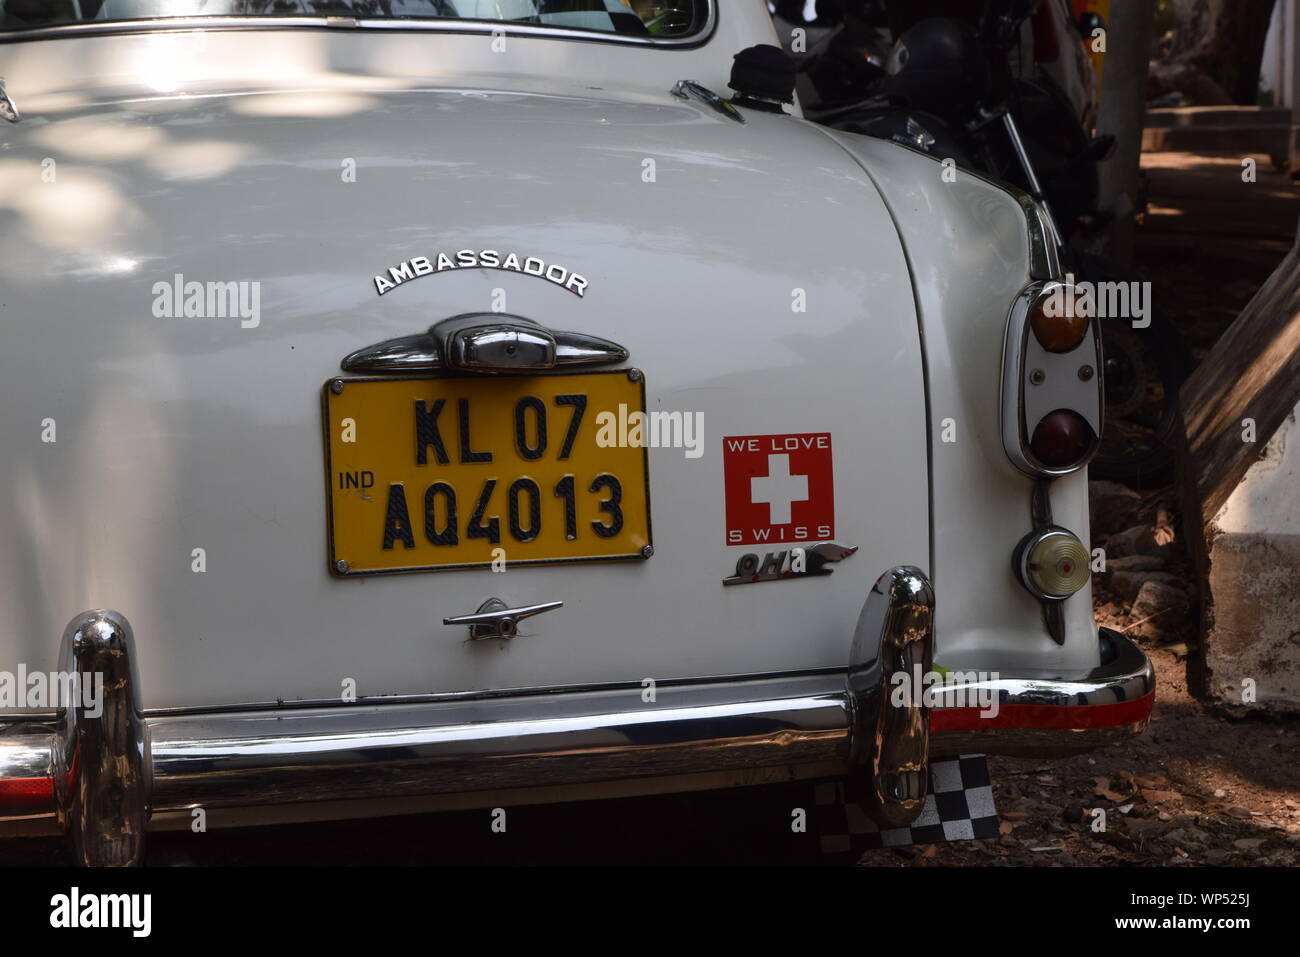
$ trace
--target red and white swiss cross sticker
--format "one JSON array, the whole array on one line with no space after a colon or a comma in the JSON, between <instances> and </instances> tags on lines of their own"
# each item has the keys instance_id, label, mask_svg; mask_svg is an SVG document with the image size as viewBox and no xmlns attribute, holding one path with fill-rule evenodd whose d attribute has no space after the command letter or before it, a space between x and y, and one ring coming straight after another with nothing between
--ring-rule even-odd
<instances>
[{"instance_id":1,"label":"red and white swiss cross sticker","mask_svg":"<svg viewBox=\"0 0 1300 957\"><path fill-rule=\"evenodd\" d=\"M724 437L724 467L726 543L732 545L811 542L834 537L833 468L831 434L825 433Z\"/></svg>"}]
</instances>

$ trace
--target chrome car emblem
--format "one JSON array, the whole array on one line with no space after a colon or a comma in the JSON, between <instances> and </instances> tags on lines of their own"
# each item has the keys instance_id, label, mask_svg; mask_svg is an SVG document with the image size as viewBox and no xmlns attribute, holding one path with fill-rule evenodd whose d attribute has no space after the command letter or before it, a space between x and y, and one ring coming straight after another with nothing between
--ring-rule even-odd
<instances>
[{"instance_id":1,"label":"chrome car emblem","mask_svg":"<svg viewBox=\"0 0 1300 957\"><path fill-rule=\"evenodd\" d=\"M588 285L588 279L557 263L548 263L540 257L520 255L514 252L503 253L492 249L479 250L463 249L450 255L440 252L433 256L417 256L404 261L373 277L375 288L380 296L413 279L461 269L490 269L514 272L546 280L582 298Z\"/></svg>"},{"instance_id":2,"label":"chrome car emblem","mask_svg":"<svg viewBox=\"0 0 1300 957\"><path fill-rule=\"evenodd\" d=\"M755 553L746 553L737 560L735 574L723 579L723 585L733 585L807 577L830 575L833 571L828 565L842 560L856 553L859 547L842 545L832 542L826 542L807 546L796 546L787 550L766 553L762 559Z\"/></svg>"},{"instance_id":3,"label":"chrome car emblem","mask_svg":"<svg viewBox=\"0 0 1300 957\"><path fill-rule=\"evenodd\" d=\"M626 360L630 353L623 346L603 338L574 332L551 330L531 319L504 313L472 313L451 317L435 324L425 333L386 340L353 352L341 361L343 371L375 374L404 373L454 369L471 372L513 372L608 364Z\"/></svg>"}]
</instances>

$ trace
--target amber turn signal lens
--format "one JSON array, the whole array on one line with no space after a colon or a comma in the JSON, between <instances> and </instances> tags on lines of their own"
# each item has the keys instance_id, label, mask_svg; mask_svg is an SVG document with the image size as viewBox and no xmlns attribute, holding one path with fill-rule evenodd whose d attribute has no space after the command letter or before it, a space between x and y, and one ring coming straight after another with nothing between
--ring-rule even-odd
<instances>
[{"instance_id":1,"label":"amber turn signal lens","mask_svg":"<svg viewBox=\"0 0 1300 957\"><path fill-rule=\"evenodd\" d=\"M1088 552L1078 538L1067 530L1060 528L1049 528L1032 534L1022 545L1022 576L1025 586L1038 597L1058 600L1066 598L1083 588L1090 576Z\"/></svg>"},{"instance_id":2,"label":"amber turn signal lens","mask_svg":"<svg viewBox=\"0 0 1300 957\"><path fill-rule=\"evenodd\" d=\"M1090 319L1087 308L1075 298L1073 287L1065 284L1057 284L1046 290L1033 303L1030 314L1030 326L1036 340L1044 350L1054 353L1069 352L1080 344L1087 333Z\"/></svg>"},{"instance_id":3,"label":"amber turn signal lens","mask_svg":"<svg viewBox=\"0 0 1300 957\"><path fill-rule=\"evenodd\" d=\"M1095 435L1093 429L1079 413L1066 409L1059 409L1045 415L1036 426L1030 439L1029 448L1033 455L1041 464L1051 468L1064 468L1079 464L1093 446Z\"/></svg>"}]
</instances>

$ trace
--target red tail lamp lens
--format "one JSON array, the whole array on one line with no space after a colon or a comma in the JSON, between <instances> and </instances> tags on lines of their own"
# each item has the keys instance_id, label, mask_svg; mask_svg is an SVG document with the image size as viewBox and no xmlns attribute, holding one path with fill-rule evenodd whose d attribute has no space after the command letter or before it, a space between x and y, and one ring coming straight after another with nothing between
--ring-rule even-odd
<instances>
[{"instance_id":1,"label":"red tail lamp lens","mask_svg":"<svg viewBox=\"0 0 1300 957\"><path fill-rule=\"evenodd\" d=\"M1047 352L1060 353L1071 351L1082 342L1087 332L1090 319L1084 304L1077 300L1071 286L1059 285L1039 297L1031 308L1030 325L1036 340Z\"/></svg>"},{"instance_id":2,"label":"red tail lamp lens","mask_svg":"<svg viewBox=\"0 0 1300 957\"><path fill-rule=\"evenodd\" d=\"M1092 447L1095 436L1091 427L1081 415L1071 410L1060 409L1052 412L1042 418L1035 428L1030 441L1030 449L1039 462L1048 467L1059 468L1070 466L1080 462Z\"/></svg>"}]
</instances>

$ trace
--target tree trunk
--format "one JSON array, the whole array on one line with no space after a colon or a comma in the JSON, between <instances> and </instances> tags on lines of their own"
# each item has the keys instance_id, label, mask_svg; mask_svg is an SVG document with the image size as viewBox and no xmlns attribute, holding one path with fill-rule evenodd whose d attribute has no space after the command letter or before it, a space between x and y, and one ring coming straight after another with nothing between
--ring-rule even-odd
<instances>
[{"instance_id":1,"label":"tree trunk","mask_svg":"<svg viewBox=\"0 0 1300 957\"><path fill-rule=\"evenodd\" d=\"M1108 42L1097 121L1098 133L1116 136L1116 147L1111 156L1100 164L1100 208L1115 216L1106 233L1092 250L1107 256L1120 268L1128 268L1132 261L1135 227L1133 214L1137 206L1142 131L1145 118L1145 97L1151 40L1154 29L1155 0L1122 0L1112 5L1107 26Z\"/></svg>"},{"instance_id":2,"label":"tree trunk","mask_svg":"<svg viewBox=\"0 0 1300 957\"><path fill-rule=\"evenodd\" d=\"M1216 83L1239 105L1255 105L1257 101L1262 55L1275 0L1175 0L1176 29L1169 58L1175 63L1184 64L1204 74Z\"/></svg>"}]
</instances>

